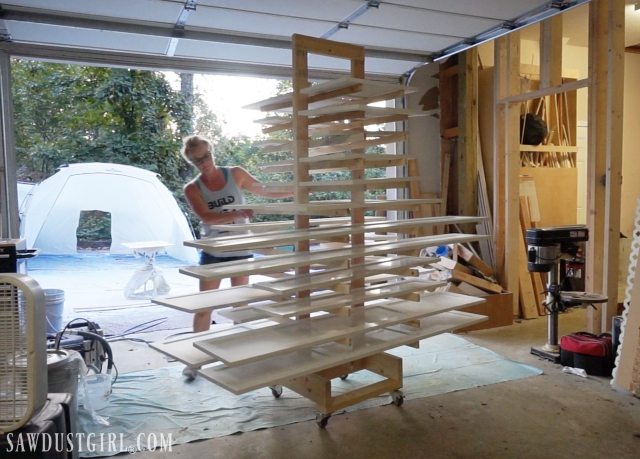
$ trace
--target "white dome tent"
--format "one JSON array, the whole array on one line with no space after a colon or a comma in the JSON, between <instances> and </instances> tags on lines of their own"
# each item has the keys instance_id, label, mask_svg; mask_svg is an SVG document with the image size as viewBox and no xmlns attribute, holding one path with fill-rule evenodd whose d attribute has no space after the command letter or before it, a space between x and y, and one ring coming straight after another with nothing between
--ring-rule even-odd
<instances>
[{"instance_id":1,"label":"white dome tent","mask_svg":"<svg viewBox=\"0 0 640 459\"><path fill-rule=\"evenodd\" d=\"M166 248L168 256L193 263L198 258L195 249L183 246L183 240L194 239L188 222L170 191L161 183L156 174L133 166L107 163L80 163L61 167L59 171L33 188L21 225L21 233L30 248L37 248L42 254L72 254L77 252L76 232L79 222L81 211L102 211L111 213L111 253L133 253L122 243L161 240L174 244Z\"/></svg>"}]
</instances>

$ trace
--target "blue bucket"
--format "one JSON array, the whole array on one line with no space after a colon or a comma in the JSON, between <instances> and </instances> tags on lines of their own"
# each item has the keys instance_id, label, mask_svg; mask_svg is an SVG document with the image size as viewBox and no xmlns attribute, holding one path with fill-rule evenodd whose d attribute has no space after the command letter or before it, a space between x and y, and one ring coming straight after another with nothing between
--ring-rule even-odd
<instances>
[{"instance_id":1,"label":"blue bucket","mask_svg":"<svg viewBox=\"0 0 640 459\"><path fill-rule=\"evenodd\" d=\"M54 334L62 330L63 324L64 298L64 291L59 289L44 289L46 309L47 331L48 334Z\"/></svg>"}]
</instances>

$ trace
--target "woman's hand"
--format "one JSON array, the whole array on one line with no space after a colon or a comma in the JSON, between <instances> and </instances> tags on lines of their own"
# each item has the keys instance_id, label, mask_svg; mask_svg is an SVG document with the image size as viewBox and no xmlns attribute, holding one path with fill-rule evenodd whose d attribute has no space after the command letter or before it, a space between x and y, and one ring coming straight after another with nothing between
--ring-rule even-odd
<instances>
[{"instance_id":1,"label":"woman's hand","mask_svg":"<svg viewBox=\"0 0 640 459\"><path fill-rule=\"evenodd\" d=\"M234 211L239 214L240 214L241 218L249 218L253 217L253 211L248 209L244 209L240 210Z\"/></svg>"}]
</instances>

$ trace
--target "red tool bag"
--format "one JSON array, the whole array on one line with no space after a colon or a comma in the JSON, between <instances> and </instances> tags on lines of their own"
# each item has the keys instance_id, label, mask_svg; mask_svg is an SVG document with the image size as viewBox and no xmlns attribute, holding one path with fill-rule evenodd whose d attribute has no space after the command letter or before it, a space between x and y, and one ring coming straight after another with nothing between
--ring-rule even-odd
<instances>
[{"instance_id":1,"label":"red tool bag","mask_svg":"<svg viewBox=\"0 0 640 459\"><path fill-rule=\"evenodd\" d=\"M560 342L560 361L562 365L577 368L581 368L585 370L587 374L601 376L611 376L614 363L612 340L610 333L604 333L597 335L586 332L576 332L561 337Z\"/></svg>"}]
</instances>

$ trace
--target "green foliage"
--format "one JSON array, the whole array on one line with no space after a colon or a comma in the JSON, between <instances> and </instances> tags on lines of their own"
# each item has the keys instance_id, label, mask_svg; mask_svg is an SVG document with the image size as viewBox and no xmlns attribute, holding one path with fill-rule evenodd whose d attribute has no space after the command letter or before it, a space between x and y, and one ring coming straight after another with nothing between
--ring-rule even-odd
<instances>
[{"instance_id":1,"label":"green foliage","mask_svg":"<svg viewBox=\"0 0 640 459\"><path fill-rule=\"evenodd\" d=\"M77 241L111 241L111 213L95 210L91 211L81 211L80 214L79 223L76 231Z\"/></svg>"},{"instance_id":2,"label":"green foliage","mask_svg":"<svg viewBox=\"0 0 640 459\"><path fill-rule=\"evenodd\" d=\"M40 181L52 175L59 166L70 163L103 162L131 165L156 172L174 195L186 212L188 207L183 198L182 185L191 172L190 166L180 156L181 139L190 133L192 121L198 133L215 139L220 137L220 128L216 117L207 109L200 96L195 95L192 107L186 103L187 97L172 88L163 74L157 72L111 68L101 68L47 63L25 60L12 60L13 97L18 171L18 180Z\"/></svg>"}]
</instances>

